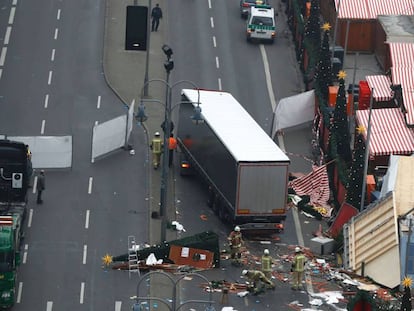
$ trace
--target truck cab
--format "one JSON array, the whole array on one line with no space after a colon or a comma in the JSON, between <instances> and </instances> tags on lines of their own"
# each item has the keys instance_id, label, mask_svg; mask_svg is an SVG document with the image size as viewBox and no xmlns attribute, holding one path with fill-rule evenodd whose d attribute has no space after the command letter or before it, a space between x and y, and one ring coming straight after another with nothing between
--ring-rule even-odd
<instances>
[{"instance_id":1,"label":"truck cab","mask_svg":"<svg viewBox=\"0 0 414 311\"><path fill-rule=\"evenodd\" d=\"M250 8L249 14L247 19L246 34L246 40L249 42L253 40L264 41L268 41L273 44L276 35L275 26L275 20L274 9L267 5L255 5Z\"/></svg>"}]
</instances>

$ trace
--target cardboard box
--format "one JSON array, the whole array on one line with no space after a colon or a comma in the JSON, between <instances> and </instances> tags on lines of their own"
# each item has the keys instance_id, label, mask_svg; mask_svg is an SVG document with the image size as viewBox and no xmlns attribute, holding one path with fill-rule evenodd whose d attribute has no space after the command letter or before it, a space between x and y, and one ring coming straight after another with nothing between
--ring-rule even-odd
<instances>
[{"instance_id":1,"label":"cardboard box","mask_svg":"<svg viewBox=\"0 0 414 311\"><path fill-rule=\"evenodd\" d=\"M333 239L324 237L316 237L310 240L310 247L311 251L315 254L322 255L328 255L332 253L334 248L334 244L335 242Z\"/></svg>"}]
</instances>

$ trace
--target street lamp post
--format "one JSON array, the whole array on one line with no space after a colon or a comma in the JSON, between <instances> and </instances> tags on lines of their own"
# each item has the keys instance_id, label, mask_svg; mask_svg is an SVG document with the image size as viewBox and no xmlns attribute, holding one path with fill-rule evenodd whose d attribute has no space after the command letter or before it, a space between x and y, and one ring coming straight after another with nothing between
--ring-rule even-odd
<instances>
[{"instance_id":1,"label":"street lamp post","mask_svg":"<svg viewBox=\"0 0 414 311\"><path fill-rule=\"evenodd\" d=\"M148 4L147 23L147 41L146 60L145 66L144 85L145 85L144 90L144 96L148 96L148 86L149 64L150 44L150 37L151 17L151 0L148 0Z\"/></svg>"},{"instance_id":2,"label":"street lamp post","mask_svg":"<svg viewBox=\"0 0 414 311\"><path fill-rule=\"evenodd\" d=\"M171 99L172 89L178 84L185 82L191 84L194 88L198 90L198 87L193 82L186 80L182 80L170 85L169 81L170 73L174 66L171 56L173 52L171 48L165 44L161 47L167 58L164 64L166 70L167 76L166 80L158 79L152 79L145 83L141 92L141 102L136 117L139 122L144 122L147 118L145 114L145 107L143 104L143 91L148 84L157 81L166 84L165 103L154 99L148 99L145 101L161 103L165 108L164 117L164 131L163 148L162 165L160 195L160 204L159 215L161 219L161 242L166 241L166 211L167 201L168 179L169 170L168 161L169 154L168 151L169 138L171 130L171 116L173 109L179 106L183 102L179 102L172 106ZM199 92L198 97L197 105L194 109L194 114L191 118L196 122L202 122L201 109L199 106L200 103Z\"/></svg>"}]
</instances>

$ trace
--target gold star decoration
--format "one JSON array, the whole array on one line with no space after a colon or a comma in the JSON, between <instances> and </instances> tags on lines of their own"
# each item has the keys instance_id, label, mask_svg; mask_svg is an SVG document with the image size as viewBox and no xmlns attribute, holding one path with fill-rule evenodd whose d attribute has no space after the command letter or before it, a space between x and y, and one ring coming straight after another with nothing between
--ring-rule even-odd
<instances>
[{"instance_id":1,"label":"gold star decoration","mask_svg":"<svg viewBox=\"0 0 414 311\"><path fill-rule=\"evenodd\" d=\"M342 70L340 70L337 76L339 80L340 79L345 79L346 75L346 72Z\"/></svg>"},{"instance_id":2,"label":"gold star decoration","mask_svg":"<svg viewBox=\"0 0 414 311\"><path fill-rule=\"evenodd\" d=\"M112 262L112 256L108 254L106 254L106 255L102 257L102 262L104 266L108 267Z\"/></svg>"},{"instance_id":3,"label":"gold star decoration","mask_svg":"<svg viewBox=\"0 0 414 311\"><path fill-rule=\"evenodd\" d=\"M331 25L327 22L328 23L324 23L321 28L322 28L323 31L329 31L331 29Z\"/></svg>"},{"instance_id":4,"label":"gold star decoration","mask_svg":"<svg viewBox=\"0 0 414 311\"><path fill-rule=\"evenodd\" d=\"M364 134L365 132L365 127L363 125L359 125L357 128L357 133L360 134Z\"/></svg>"},{"instance_id":5,"label":"gold star decoration","mask_svg":"<svg viewBox=\"0 0 414 311\"><path fill-rule=\"evenodd\" d=\"M412 279L411 278L406 276L403 280L402 283L403 286L406 287L411 287L412 283Z\"/></svg>"}]
</instances>

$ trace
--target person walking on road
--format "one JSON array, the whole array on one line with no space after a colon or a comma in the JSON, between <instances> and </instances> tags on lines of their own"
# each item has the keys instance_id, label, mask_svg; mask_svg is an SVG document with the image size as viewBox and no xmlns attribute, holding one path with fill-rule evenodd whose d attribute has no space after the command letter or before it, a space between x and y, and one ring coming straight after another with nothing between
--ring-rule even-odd
<instances>
[{"instance_id":1,"label":"person walking on road","mask_svg":"<svg viewBox=\"0 0 414 311\"><path fill-rule=\"evenodd\" d=\"M261 267L262 271L268 279L271 279L272 277L272 267L273 259L270 255L270 253L268 249L265 249L262 256L261 261Z\"/></svg>"},{"instance_id":2,"label":"person walking on road","mask_svg":"<svg viewBox=\"0 0 414 311\"><path fill-rule=\"evenodd\" d=\"M37 187L37 204L42 204L43 202L42 197L42 193L45 189L45 177L44 170L41 170L39 176L38 174Z\"/></svg>"},{"instance_id":3,"label":"person walking on road","mask_svg":"<svg viewBox=\"0 0 414 311\"><path fill-rule=\"evenodd\" d=\"M266 289L265 285L261 284L262 283L266 284L271 289L275 289L275 286L273 282L267 278L263 272L259 270L243 270L241 274L247 278L249 282L248 291L252 292L255 296L256 295L262 292Z\"/></svg>"},{"instance_id":4,"label":"person walking on road","mask_svg":"<svg viewBox=\"0 0 414 311\"><path fill-rule=\"evenodd\" d=\"M171 133L169 139L169 146L168 144L169 152L169 167L171 167L173 163L174 150L175 151L177 147L177 141L173 134L174 133Z\"/></svg>"},{"instance_id":5,"label":"person walking on road","mask_svg":"<svg viewBox=\"0 0 414 311\"><path fill-rule=\"evenodd\" d=\"M159 26L159 22L162 17L162 12L161 7L160 9L158 2L154 8L153 8L151 13L152 23L152 31L157 31Z\"/></svg>"},{"instance_id":6,"label":"person walking on road","mask_svg":"<svg viewBox=\"0 0 414 311\"><path fill-rule=\"evenodd\" d=\"M162 141L160 137L160 133L159 132L155 132L154 137L152 140L150 147L152 151L153 155L153 165L154 169L157 169L159 167L161 158L162 148Z\"/></svg>"},{"instance_id":7,"label":"person walking on road","mask_svg":"<svg viewBox=\"0 0 414 311\"><path fill-rule=\"evenodd\" d=\"M239 226L235 226L234 230L231 232L228 238L231 254L232 264L236 265L240 265L241 263L241 247L244 242L243 241L241 231Z\"/></svg>"},{"instance_id":8,"label":"person walking on road","mask_svg":"<svg viewBox=\"0 0 414 311\"><path fill-rule=\"evenodd\" d=\"M297 290L301 288L302 286L302 282L306 260L306 258L302 251L300 247L296 247L295 250L295 256L292 263L293 280L292 284L292 288L293 290Z\"/></svg>"}]
</instances>

